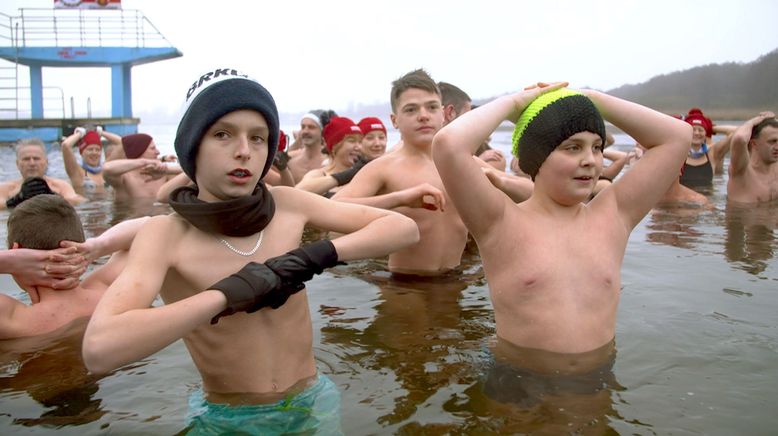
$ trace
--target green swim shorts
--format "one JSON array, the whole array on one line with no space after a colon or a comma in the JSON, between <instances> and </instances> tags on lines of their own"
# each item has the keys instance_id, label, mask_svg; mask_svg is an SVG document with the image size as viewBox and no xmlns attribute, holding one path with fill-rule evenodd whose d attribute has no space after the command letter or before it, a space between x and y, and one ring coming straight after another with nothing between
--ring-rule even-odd
<instances>
[{"instance_id":1,"label":"green swim shorts","mask_svg":"<svg viewBox=\"0 0 778 436\"><path fill-rule=\"evenodd\" d=\"M208 402L205 398L203 391L199 389L191 394L189 400L188 426L185 435L215 435L230 434L263 435L299 434L314 435L342 435L340 419L340 393L334 383L326 376L319 374L316 383L298 394L272 404L248 405L235 406Z\"/></svg>"}]
</instances>

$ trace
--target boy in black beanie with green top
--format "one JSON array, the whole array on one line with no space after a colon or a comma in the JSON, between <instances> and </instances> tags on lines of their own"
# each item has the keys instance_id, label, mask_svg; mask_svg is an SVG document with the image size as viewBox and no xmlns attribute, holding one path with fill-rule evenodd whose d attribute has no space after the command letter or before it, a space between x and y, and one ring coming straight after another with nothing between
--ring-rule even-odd
<instances>
[{"instance_id":1,"label":"boy in black beanie with green top","mask_svg":"<svg viewBox=\"0 0 778 436\"><path fill-rule=\"evenodd\" d=\"M630 232L666 192L677 176L689 147L691 128L686 123L639 105L593 91L572 91L560 84L541 84L512 95L501 97L459 117L436 135L433 146L434 160L449 195L479 247L495 313L497 345L493 350L496 364L513 363L547 375L596 373L594 385L607 383L608 362L613 358L616 314L621 289L620 270ZM518 205L492 186L471 157L475 149L506 119L516 123L513 150L523 170L535 180L531 197ZM603 168L604 118L649 149L633 168L587 203ZM501 400L521 395L519 386L509 385L515 394L493 395ZM500 383L486 383L496 390ZM544 362L535 368L530 362Z\"/></svg>"},{"instance_id":2,"label":"boy in black beanie with green top","mask_svg":"<svg viewBox=\"0 0 778 436\"><path fill-rule=\"evenodd\" d=\"M92 372L103 373L146 357L182 337L202 377L204 395L194 399L193 425L204 432L225 427L252 433L252 428L295 433L318 429L328 434L338 428L338 394L331 381L317 373L312 347L313 335L304 282L337 262L381 256L415 242L419 234L414 222L396 213L366 207L336 203L316 195L286 187L267 188L262 180L272 163L279 135L278 115L274 99L262 85L231 68L219 68L200 76L188 89L186 110L177 130L175 145L181 167L196 185L177 189L169 196L174 215L152 217L136 237L126 267L99 304L85 334L83 352L86 365ZM325 240L299 246L306 224L346 235L332 242ZM292 401L283 413L265 404ZM225 416L238 403L242 418ZM151 307L158 293L166 305ZM272 417L261 411L274 410Z\"/></svg>"}]
</instances>

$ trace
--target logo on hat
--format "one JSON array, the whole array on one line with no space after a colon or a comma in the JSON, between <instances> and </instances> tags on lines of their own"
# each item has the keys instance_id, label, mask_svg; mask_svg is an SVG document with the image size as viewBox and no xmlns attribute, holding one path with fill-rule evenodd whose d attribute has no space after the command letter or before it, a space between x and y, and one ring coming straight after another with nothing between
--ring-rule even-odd
<instances>
[{"instance_id":1,"label":"logo on hat","mask_svg":"<svg viewBox=\"0 0 778 436\"><path fill-rule=\"evenodd\" d=\"M224 79L241 78L249 79L248 75L239 73L237 70L229 68L218 68L213 71L204 74L196 81L192 85L187 92L186 101L188 103L190 99L204 84L209 85L212 83L206 83L213 81L220 81Z\"/></svg>"}]
</instances>

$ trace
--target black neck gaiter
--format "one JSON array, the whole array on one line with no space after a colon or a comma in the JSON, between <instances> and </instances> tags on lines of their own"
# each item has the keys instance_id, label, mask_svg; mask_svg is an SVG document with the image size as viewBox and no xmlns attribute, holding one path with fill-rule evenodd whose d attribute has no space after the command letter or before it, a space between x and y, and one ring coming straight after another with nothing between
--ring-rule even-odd
<instances>
[{"instance_id":1,"label":"black neck gaiter","mask_svg":"<svg viewBox=\"0 0 778 436\"><path fill-rule=\"evenodd\" d=\"M252 195L231 200L218 202L206 202L197 198L198 190L196 186L187 186L178 188L170 194L169 203L173 210L183 217L197 228L205 232L237 237L248 236L257 233L266 227L273 218L275 211L275 204L272 196L263 182L259 182Z\"/></svg>"}]
</instances>

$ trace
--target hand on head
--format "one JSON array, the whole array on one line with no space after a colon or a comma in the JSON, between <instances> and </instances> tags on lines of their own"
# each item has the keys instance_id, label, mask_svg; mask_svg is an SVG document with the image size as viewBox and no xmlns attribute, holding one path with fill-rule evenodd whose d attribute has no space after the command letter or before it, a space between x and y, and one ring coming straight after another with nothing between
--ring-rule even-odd
<instances>
[{"instance_id":1,"label":"hand on head","mask_svg":"<svg viewBox=\"0 0 778 436\"><path fill-rule=\"evenodd\" d=\"M548 92L563 88L567 86L569 82L538 82L538 83L525 87L524 90L516 93L511 96L514 103L514 112L510 117L511 120L515 121L528 105L539 96Z\"/></svg>"},{"instance_id":2,"label":"hand on head","mask_svg":"<svg viewBox=\"0 0 778 436\"><path fill-rule=\"evenodd\" d=\"M79 253L76 247L66 247L50 250L37 250L20 248L18 243L13 243L14 255L19 259L14 272L14 276L18 284L30 294L31 301L36 304L40 299L36 288L40 286L60 290L72 289L78 284L81 276L85 272L89 262L85 256Z\"/></svg>"}]
</instances>

